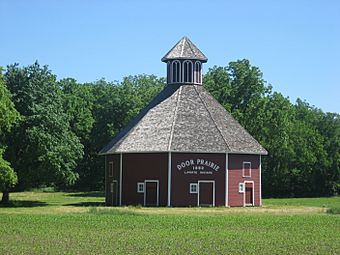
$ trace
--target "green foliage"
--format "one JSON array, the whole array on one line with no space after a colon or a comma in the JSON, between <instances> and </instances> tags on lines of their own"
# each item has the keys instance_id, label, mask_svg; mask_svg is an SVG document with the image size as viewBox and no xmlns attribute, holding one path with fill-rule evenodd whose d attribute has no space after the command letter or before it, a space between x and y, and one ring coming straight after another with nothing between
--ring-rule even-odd
<instances>
[{"instance_id":1,"label":"green foliage","mask_svg":"<svg viewBox=\"0 0 340 255\"><path fill-rule=\"evenodd\" d=\"M63 189L67 185L73 184L72 188L84 190L103 189L104 183L104 160L98 152L134 118L165 86L165 79L151 75L126 76L122 82L108 82L104 80L82 84L71 78L58 81L47 67L41 67L36 63L28 67L20 68L16 65L9 66L5 75L5 80L12 95L12 100L1 78L0 95L0 148L8 146L5 156L18 174L20 187L25 188L53 185ZM294 104L280 93L272 91L272 86L263 79L263 75L259 68L253 66L247 59L230 62L226 67L212 67L204 77L204 86L270 153L262 158L263 196L268 197L295 197L324 195L328 196L340 193L340 122L338 113L325 113L318 109L299 99ZM13 125L19 121L19 114L14 110L14 105L22 117L18 125Z\"/></svg>"},{"instance_id":2,"label":"green foliage","mask_svg":"<svg viewBox=\"0 0 340 255\"><path fill-rule=\"evenodd\" d=\"M326 209L328 210L326 212L329 214L340 214L340 207L335 207L333 208Z\"/></svg>"},{"instance_id":3,"label":"green foliage","mask_svg":"<svg viewBox=\"0 0 340 255\"><path fill-rule=\"evenodd\" d=\"M57 184L73 184L77 180L78 176L74 171L78 161L82 157L83 149L78 137L70 130L69 119L63 108L62 93L56 82L56 77L50 72L46 66L42 67L37 63L30 66L21 68L17 64L8 66L5 78L8 87L11 93L16 108L23 117L19 126L13 129L7 141L8 148L7 157L18 174L20 184L22 188L35 187L40 185Z\"/></svg>"},{"instance_id":4,"label":"green foliage","mask_svg":"<svg viewBox=\"0 0 340 255\"><path fill-rule=\"evenodd\" d=\"M4 160L2 156L3 152L4 151L0 150L0 191L8 191L9 189L14 187L17 183L18 179L16 174L12 168L11 167L9 162L5 160Z\"/></svg>"},{"instance_id":5,"label":"green foliage","mask_svg":"<svg viewBox=\"0 0 340 255\"><path fill-rule=\"evenodd\" d=\"M9 92L3 79L2 70L0 66L0 191L3 192L3 198L2 202L8 203L9 197L9 190L16 185L18 180L17 175L11 167L9 162L3 158L3 154L7 146L6 141L8 135L13 126L20 120L20 116L14 107L14 105L11 100L11 96Z\"/></svg>"},{"instance_id":6,"label":"green foliage","mask_svg":"<svg viewBox=\"0 0 340 255\"><path fill-rule=\"evenodd\" d=\"M247 130L253 136L266 148L269 154L263 158L263 196L279 197L328 195L339 194L340 172L339 168L340 162L340 131L339 114L325 113L298 99L295 105L279 93L272 91L272 87L263 80L261 71L256 67L251 66L248 60L241 60L234 62L230 62L227 67L212 67L204 77L204 84L207 89Z\"/></svg>"},{"instance_id":7,"label":"green foliage","mask_svg":"<svg viewBox=\"0 0 340 255\"><path fill-rule=\"evenodd\" d=\"M85 190L94 189L103 189L104 173L103 169L104 165L103 157L97 154L120 130L126 126L131 119L137 115L139 111L143 108L164 88L165 80L152 75L140 75L125 77L121 83L113 83L102 80L93 83L89 83L78 86L86 87L86 90L92 93L92 97L82 98L81 101L92 102L90 107L85 109L91 109L92 117L94 121L91 129L88 135L89 139L84 141L84 157L78 166L77 171L80 176L79 182L77 183L76 188Z\"/></svg>"}]
</instances>

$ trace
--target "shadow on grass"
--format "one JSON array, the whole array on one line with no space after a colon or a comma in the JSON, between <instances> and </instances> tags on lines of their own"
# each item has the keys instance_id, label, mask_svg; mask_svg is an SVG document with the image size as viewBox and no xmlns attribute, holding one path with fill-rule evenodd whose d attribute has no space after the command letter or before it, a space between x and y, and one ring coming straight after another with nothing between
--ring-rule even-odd
<instances>
[{"instance_id":1,"label":"shadow on grass","mask_svg":"<svg viewBox=\"0 0 340 255\"><path fill-rule=\"evenodd\" d=\"M9 204L4 204L0 203L0 208L23 208L40 207L47 206L48 204L49 203L39 201L21 200L13 200L8 203Z\"/></svg>"},{"instance_id":2,"label":"shadow on grass","mask_svg":"<svg viewBox=\"0 0 340 255\"><path fill-rule=\"evenodd\" d=\"M91 192L84 192L72 194L68 194L67 196L76 197L105 197L104 192L98 191L93 191Z\"/></svg>"},{"instance_id":3,"label":"shadow on grass","mask_svg":"<svg viewBox=\"0 0 340 255\"><path fill-rule=\"evenodd\" d=\"M80 203L76 203L64 204L64 206L77 206L82 207L97 206L105 206L105 203L103 202L78 202Z\"/></svg>"}]
</instances>

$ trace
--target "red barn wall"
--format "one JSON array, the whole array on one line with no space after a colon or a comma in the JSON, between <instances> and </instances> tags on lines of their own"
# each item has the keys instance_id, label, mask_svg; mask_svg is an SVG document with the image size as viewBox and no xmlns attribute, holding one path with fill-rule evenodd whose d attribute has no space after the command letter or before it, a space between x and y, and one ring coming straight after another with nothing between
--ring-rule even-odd
<instances>
[{"instance_id":1,"label":"red barn wall","mask_svg":"<svg viewBox=\"0 0 340 255\"><path fill-rule=\"evenodd\" d=\"M105 163L106 167L105 176L105 201L106 205L119 205L119 192L120 178L119 174L120 168L120 155L118 154L113 154L109 155L106 155L105 158L106 162ZM112 180L117 180L117 184L118 196L117 194L118 200L116 204L111 203L113 202L113 198L112 194L110 190L110 184L114 181ZM113 164L113 175L111 178L109 175L109 163L112 162Z\"/></svg>"},{"instance_id":2,"label":"red barn wall","mask_svg":"<svg viewBox=\"0 0 340 255\"><path fill-rule=\"evenodd\" d=\"M259 207L260 203L260 173L259 169L260 165L260 155L249 155L233 154L229 154L228 157L228 206L243 206L243 193L239 193L239 183L246 181L254 181L254 205ZM243 177L242 173L243 165L243 161L251 162L251 177Z\"/></svg>"},{"instance_id":3,"label":"red barn wall","mask_svg":"<svg viewBox=\"0 0 340 255\"><path fill-rule=\"evenodd\" d=\"M196 183L200 180L215 180L215 206L225 206L225 154L210 154L206 153L202 154L192 153L172 153L172 158L171 163L172 167L171 176L171 206L197 206L198 194L191 194L189 189L190 183ZM219 169L216 171L210 168L211 167L204 166L204 170L200 171L192 171L196 164L198 159L207 160L214 163L219 166ZM177 166L181 164L182 162L186 162L188 160L193 160L194 164L183 168L179 170Z\"/></svg>"},{"instance_id":4,"label":"red barn wall","mask_svg":"<svg viewBox=\"0 0 340 255\"><path fill-rule=\"evenodd\" d=\"M130 154L122 154L123 159L122 184L122 205L144 205L144 193L137 193L137 182L143 182L146 180L159 180L159 206L167 206L168 174L168 153L132 153Z\"/></svg>"}]
</instances>

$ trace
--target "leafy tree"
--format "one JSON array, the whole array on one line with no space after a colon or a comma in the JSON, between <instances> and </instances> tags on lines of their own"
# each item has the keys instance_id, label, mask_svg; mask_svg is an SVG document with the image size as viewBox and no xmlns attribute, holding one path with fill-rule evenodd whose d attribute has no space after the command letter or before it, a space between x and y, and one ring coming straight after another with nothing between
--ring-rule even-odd
<instances>
[{"instance_id":1,"label":"leafy tree","mask_svg":"<svg viewBox=\"0 0 340 255\"><path fill-rule=\"evenodd\" d=\"M79 189L102 189L104 185L104 171L103 173L104 162L103 157L97 154L121 129L125 127L130 120L137 115L139 111L147 105L164 87L165 83L165 79L160 79L152 75L139 75L133 76L125 77L121 83L111 83L104 80L100 80L94 83L87 85L92 87L92 91L94 100L92 112L95 121L91 132L89 142L85 147L85 153L81 168L79 168L79 173L81 177L77 185Z\"/></svg>"},{"instance_id":2,"label":"leafy tree","mask_svg":"<svg viewBox=\"0 0 340 255\"><path fill-rule=\"evenodd\" d=\"M19 114L14 107L10 94L7 88L3 79L2 73L2 69L0 67L0 191L3 192L2 203L8 203L9 199L9 190L16 185L17 181L17 176L13 169L11 168L10 163L3 158L3 154L6 147L5 141L8 134L12 128L19 120Z\"/></svg>"},{"instance_id":3,"label":"leafy tree","mask_svg":"<svg viewBox=\"0 0 340 255\"><path fill-rule=\"evenodd\" d=\"M63 101L64 109L69 119L70 127L73 132L78 136L83 144L88 140L94 123L94 118L92 114L93 105L94 99L92 90L92 86L84 84L79 84L76 80L71 78L60 80L58 84L62 91L63 95Z\"/></svg>"},{"instance_id":4,"label":"leafy tree","mask_svg":"<svg viewBox=\"0 0 340 255\"><path fill-rule=\"evenodd\" d=\"M263 195L268 196L304 196L337 194L339 190L339 180L340 176L339 167L339 137L340 127L338 114L325 113L298 99L294 106L288 99L276 92L272 93L272 87L263 80L262 73L257 67L251 66L248 60L239 60L234 62L230 62L227 67L212 67L204 77L204 83L209 92L269 151L269 155L263 158Z\"/></svg>"},{"instance_id":5,"label":"leafy tree","mask_svg":"<svg viewBox=\"0 0 340 255\"><path fill-rule=\"evenodd\" d=\"M77 136L70 130L69 119L63 110L63 104L61 91L57 85L56 78L46 66L41 67L37 62L33 65L21 68L16 64L8 66L5 78L8 86L13 96L13 101L17 110L24 117L19 126L13 129L7 141L8 146L7 157L17 172L21 188L35 187L41 185L72 184L77 180L78 175L74 170L83 153L83 148Z\"/></svg>"},{"instance_id":6,"label":"leafy tree","mask_svg":"<svg viewBox=\"0 0 340 255\"><path fill-rule=\"evenodd\" d=\"M4 151L0 150L0 190L3 194L1 203L6 204L9 202L9 192L10 188L13 188L17 183L18 179L16 174L12 168L11 167L9 162L3 159L3 152Z\"/></svg>"}]
</instances>

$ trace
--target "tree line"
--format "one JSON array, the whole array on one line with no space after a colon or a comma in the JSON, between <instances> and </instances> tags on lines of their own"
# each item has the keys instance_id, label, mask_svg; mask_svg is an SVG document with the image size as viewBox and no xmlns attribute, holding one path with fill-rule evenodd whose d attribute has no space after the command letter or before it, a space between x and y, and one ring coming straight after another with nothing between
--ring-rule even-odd
<instances>
[{"instance_id":1,"label":"tree line","mask_svg":"<svg viewBox=\"0 0 340 255\"><path fill-rule=\"evenodd\" d=\"M51 186L61 190L69 189L78 190L98 190L104 188L104 159L97 153L114 136L144 107L166 86L165 79L150 75L127 76L120 82L108 82L103 79L89 83L80 83L71 78L59 80L47 66L41 66L37 63L24 67L14 64L0 70L0 189L3 193L3 202L8 202L10 190L25 190L36 187ZM263 157L262 164L263 196L269 197L327 196L338 194L340 190L339 150L340 140L339 113L327 113L299 99L294 104L278 92L273 92L271 85L264 81L262 71L245 60L232 61L225 67L212 67L203 78L205 88L268 150L270 155Z\"/></svg>"}]
</instances>

